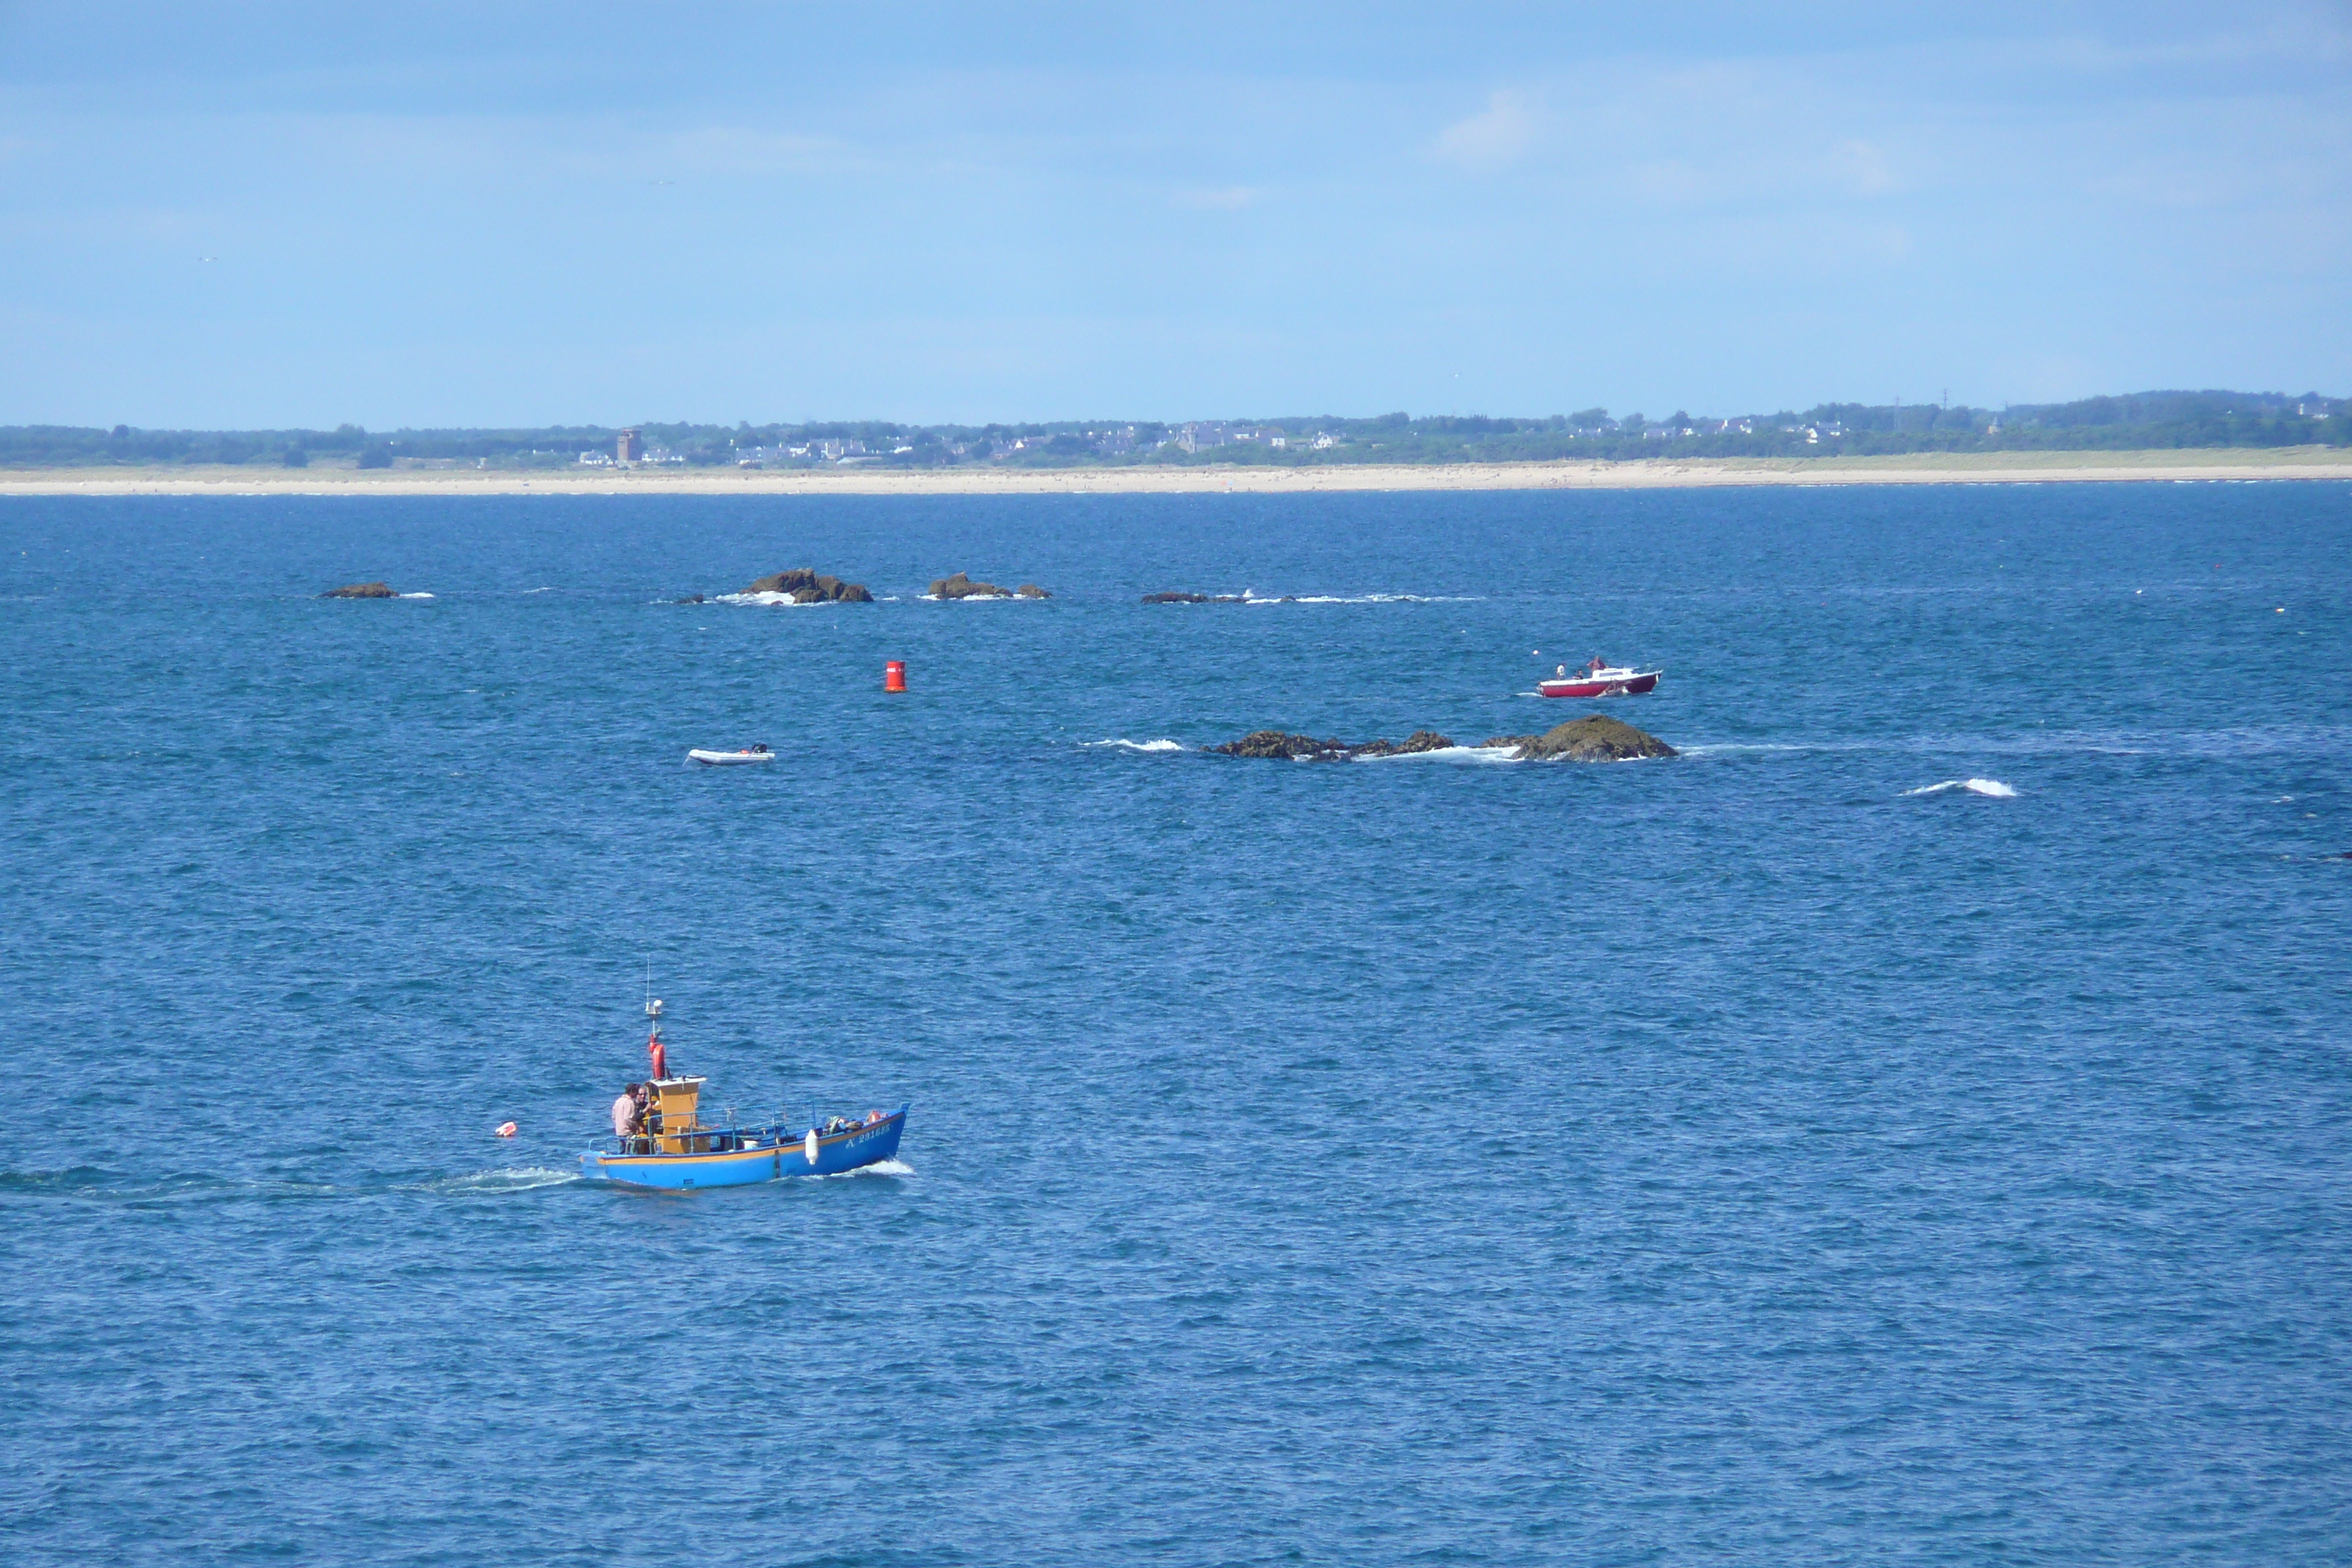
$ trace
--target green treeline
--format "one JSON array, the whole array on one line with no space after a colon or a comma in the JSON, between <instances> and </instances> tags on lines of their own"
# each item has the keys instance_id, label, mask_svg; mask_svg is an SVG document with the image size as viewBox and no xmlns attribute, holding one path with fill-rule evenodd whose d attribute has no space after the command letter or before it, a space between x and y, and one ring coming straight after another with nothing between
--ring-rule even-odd
<instances>
[{"instance_id":1,"label":"green treeline","mask_svg":"<svg viewBox=\"0 0 2352 1568\"><path fill-rule=\"evenodd\" d=\"M1932 405L1825 404L1801 413L1698 417L1678 411L1662 420L1596 408L1543 418L1466 416L1288 417L1170 424L1088 421L990 426L911 426L886 421L731 426L649 423L635 426L647 461L692 467L793 468L861 464L892 467L1401 463L1718 457L1785 458L1948 452L2352 446L2352 401L2330 396L2206 392L2155 392L1996 410ZM0 468L206 465L578 468L583 459L610 460L621 430L600 426L373 432L348 424L333 430L182 431L56 426L0 426Z\"/></svg>"}]
</instances>

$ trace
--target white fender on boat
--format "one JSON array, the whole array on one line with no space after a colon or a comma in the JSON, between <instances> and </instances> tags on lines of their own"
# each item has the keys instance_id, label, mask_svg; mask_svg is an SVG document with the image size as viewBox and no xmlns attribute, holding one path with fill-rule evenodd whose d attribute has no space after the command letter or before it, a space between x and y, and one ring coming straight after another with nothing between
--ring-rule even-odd
<instances>
[{"instance_id":1,"label":"white fender on boat","mask_svg":"<svg viewBox=\"0 0 2352 1568\"><path fill-rule=\"evenodd\" d=\"M803 1144L803 1153L808 1163L813 1167L818 1161L818 1136L814 1128L811 1128L807 1132Z\"/></svg>"}]
</instances>

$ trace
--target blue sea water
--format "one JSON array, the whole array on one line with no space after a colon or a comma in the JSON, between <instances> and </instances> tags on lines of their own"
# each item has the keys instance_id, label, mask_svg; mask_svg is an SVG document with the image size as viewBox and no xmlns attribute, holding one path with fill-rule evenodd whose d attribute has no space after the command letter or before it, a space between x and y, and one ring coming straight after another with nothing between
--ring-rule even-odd
<instances>
[{"instance_id":1,"label":"blue sea water","mask_svg":"<svg viewBox=\"0 0 2352 1568\"><path fill-rule=\"evenodd\" d=\"M1601 1563L2338 1563L2352 1556L2352 486L2127 484L1717 493L980 499L19 499L0 502L0 931L14 1065L0 1170L0 1547L14 1563L593 1564ZM655 1197L572 1179L617 1086L639 1073L648 972L682 1063L746 1113L914 1105L899 1163L855 1177ZM1599 653L1667 667L1659 694L1610 705L1685 754L1622 765L1509 764L1465 754L1331 765L1228 760L1197 749L1261 726L1364 738L1529 732L1588 709L1530 696L1537 673ZM885 603L778 610L665 602L803 564L866 582ZM935 605L922 584L951 571L1051 586L1050 603ZM1288 605L1143 606L1160 588L1298 596ZM689 745L775 747L767 769L689 768ZM319 589L377 576L430 600L321 602Z\"/></svg>"}]
</instances>

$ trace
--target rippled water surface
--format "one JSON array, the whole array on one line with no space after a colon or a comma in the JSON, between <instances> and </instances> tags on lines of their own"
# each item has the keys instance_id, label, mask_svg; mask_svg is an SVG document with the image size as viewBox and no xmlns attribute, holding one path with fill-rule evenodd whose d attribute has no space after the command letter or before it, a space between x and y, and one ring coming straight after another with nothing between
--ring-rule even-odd
<instances>
[{"instance_id":1,"label":"rippled water surface","mask_svg":"<svg viewBox=\"0 0 2352 1568\"><path fill-rule=\"evenodd\" d=\"M0 1160L0 1544L18 1563L593 1564L2340 1563L2352 1555L2352 486L2156 484L1706 494L1014 499L0 500L0 931L16 1068ZM617 1085L638 1074L648 970L683 1064L744 1112L914 1104L900 1163L881 1173L663 1198L571 1180ZM1350 738L1524 733L1587 710L1529 696L1537 673L1597 654L1666 666L1659 694L1611 706L1686 754L1600 767L1502 763L1470 752L1353 764L1230 761L1197 749L1266 725ZM869 584L882 604L782 609L665 603L803 563ZM1055 589L1047 603L933 605L922 584L951 571ZM686 749L761 742L766 769L692 769ZM318 589L369 577L432 599L321 602ZM1167 587L1301 602L1145 607Z\"/></svg>"}]
</instances>

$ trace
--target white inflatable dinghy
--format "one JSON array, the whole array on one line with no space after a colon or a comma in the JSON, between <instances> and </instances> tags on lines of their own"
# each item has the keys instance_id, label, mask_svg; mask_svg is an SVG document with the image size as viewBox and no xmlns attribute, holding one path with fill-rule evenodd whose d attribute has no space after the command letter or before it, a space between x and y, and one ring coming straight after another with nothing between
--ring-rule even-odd
<instances>
[{"instance_id":1,"label":"white inflatable dinghy","mask_svg":"<svg viewBox=\"0 0 2352 1568\"><path fill-rule=\"evenodd\" d=\"M709 765L730 765L771 763L775 756L764 744L747 749L729 752L698 749L689 750L688 756L691 761Z\"/></svg>"}]
</instances>

